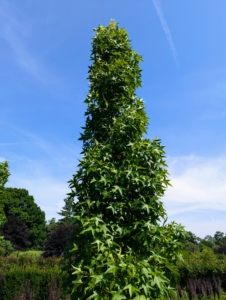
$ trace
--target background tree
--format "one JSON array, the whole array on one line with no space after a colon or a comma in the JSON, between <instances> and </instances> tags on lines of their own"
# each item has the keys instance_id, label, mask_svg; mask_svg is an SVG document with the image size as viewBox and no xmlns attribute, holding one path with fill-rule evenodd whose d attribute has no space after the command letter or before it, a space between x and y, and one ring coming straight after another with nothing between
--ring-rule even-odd
<instances>
[{"instance_id":1,"label":"background tree","mask_svg":"<svg viewBox=\"0 0 226 300\"><path fill-rule=\"evenodd\" d=\"M185 241L185 248L189 251L194 252L199 251L199 244L201 239L198 237L193 233L189 231L187 231L187 233Z\"/></svg>"},{"instance_id":2,"label":"background tree","mask_svg":"<svg viewBox=\"0 0 226 300\"><path fill-rule=\"evenodd\" d=\"M226 244L226 236L223 232L217 231L216 232L214 235L214 240L217 245L224 244Z\"/></svg>"},{"instance_id":3,"label":"background tree","mask_svg":"<svg viewBox=\"0 0 226 300\"><path fill-rule=\"evenodd\" d=\"M46 235L45 218L45 214L35 202L33 196L29 195L28 191L26 189L12 188L5 188L4 194L0 195L0 204L4 206L4 211L7 218L11 215L17 216L28 228L30 233L29 239L31 243L30 247L38 249L43 247L45 241Z\"/></svg>"},{"instance_id":4,"label":"background tree","mask_svg":"<svg viewBox=\"0 0 226 300\"><path fill-rule=\"evenodd\" d=\"M205 249L207 247L211 249L214 249L216 246L214 237L210 236L212 235L207 235L204 239L200 239L200 244L199 246L200 250Z\"/></svg>"},{"instance_id":5,"label":"background tree","mask_svg":"<svg viewBox=\"0 0 226 300\"><path fill-rule=\"evenodd\" d=\"M8 220L4 225L2 229L2 232L6 240L9 240L13 246L16 250L25 250L30 246L29 235L29 231L27 227L17 216L9 215Z\"/></svg>"},{"instance_id":6,"label":"background tree","mask_svg":"<svg viewBox=\"0 0 226 300\"><path fill-rule=\"evenodd\" d=\"M85 128L80 138L83 143L83 156L80 161L78 170L70 182L71 196L78 200L73 207L75 219L79 227L71 236L71 246L66 257L66 268L69 274L68 282L73 288L73 299L139 299L169 299L168 291L173 283L176 262L180 255L180 245L179 240L185 235L182 227L173 223L161 225L166 218L166 213L161 198L169 183L165 160L164 148L158 138L152 140L142 137L147 131L148 119L145 112L142 100L136 96L135 91L141 84L141 71L138 64L143 58L132 50L126 30L119 28L115 22L111 22L107 27L100 26L94 30L96 34L93 39L91 59L93 63L89 70L90 91L85 101L87 105Z\"/></svg>"},{"instance_id":7,"label":"background tree","mask_svg":"<svg viewBox=\"0 0 226 300\"><path fill-rule=\"evenodd\" d=\"M47 235L53 231L58 227L59 223L55 218L54 218L50 219L50 220L46 222L46 231Z\"/></svg>"},{"instance_id":8,"label":"background tree","mask_svg":"<svg viewBox=\"0 0 226 300\"><path fill-rule=\"evenodd\" d=\"M73 208L74 202L74 198L69 195L68 197L64 199L65 204L64 205L61 211L61 212L57 213L62 216L64 217L58 221L60 222L63 223L72 223L73 218L74 214Z\"/></svg>"}]
</instances>

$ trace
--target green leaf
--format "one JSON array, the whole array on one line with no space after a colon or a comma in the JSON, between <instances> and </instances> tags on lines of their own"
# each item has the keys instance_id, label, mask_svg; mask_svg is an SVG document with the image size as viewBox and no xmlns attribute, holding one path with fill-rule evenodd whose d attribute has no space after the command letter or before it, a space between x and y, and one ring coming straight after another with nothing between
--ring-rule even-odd
<instances>
[{"instance_id":1,"label":"green leaf","mask_svg":"<svg viewBox=\"0 0 226 300\"><path fill-rule=\"evenodd\" d=\"M114 294L112 298L112 300L117 300L126 299L126 296L123 295L119 293L115 294Z\"/></svg>"},{"instance_id":2,"label":"green leaf","mask_svg":"<svg viewBox=\"0 0 226 300\"><path fill-rule=\"evenodd\" d=\"M94 242L90 244L97 244L98 250L99 252L100 248L100 244L104 244L99 240L97 240Z\"/></svg>"},{"instance_id":3,"label":"green leaf","mask_svg":"<svg viewBox=\"0 0 226 300\"><path fill-rule=\"evenodd\" d=\"M119 186L115 185L113 190L114 192L119 191L119 192L122 196L122 190Z\"/></svg>"},{"instance_id":4,"label":"green leaf","mask_svg":"<svg viewBox=\"0 0 226 300\"><path fill-rule=\"evenodd\" d=\"M107 270L105 273L105 274L110 273L111 273L115 275L116 275L117 267L115 265L111 265Z\"/></svg>"}]
</instances>

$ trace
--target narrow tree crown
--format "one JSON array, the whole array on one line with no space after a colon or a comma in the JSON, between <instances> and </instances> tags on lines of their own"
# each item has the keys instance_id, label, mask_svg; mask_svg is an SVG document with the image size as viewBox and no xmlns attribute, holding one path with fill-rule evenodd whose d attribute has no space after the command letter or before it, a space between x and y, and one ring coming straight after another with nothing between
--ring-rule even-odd
<instances>
[{"instance_id":1,"label":"narrow tree crown","mask_svg":"<svg viewBox=\"0 0 226 300\"><path fill-rule=\"evenodd\" d=\"M93 47L91 55L91 59L93 63L89 70L90 91L85 102L89 105L86 114L87 118L84 132L81 137L84 143L84 151L96 141L106 143L110 136L118 143L122 137L128 141L136 140L141 134L145 133L148 120L143 109L143 102L135 96L135 91L141 84L141 71L139 67L139 63L143 59L134 51L132 51L129 39L125 29L119 29L117 25L112 24L105 28L100 26L95 30L96 34L93 40Z\"/></svg>"},{"instance_id":2,"label":"narrow tree crown","mask_svg":"<svg viewBox=\"0 0 226 300\"><path fill-rule=\"evenodd\" d=\"M151 217L149 211L153 209L152 222L165 215L163 208L155 197L162 196L166 186L168 185L167 174L165 167L163 147L160 146L160 140L151 141L142 137L147 130L148 120L144 108L143 101L136 96L135 91L141 84L141 71L138 63L143 60L136 52L132 51L129 39L125 29L121 29L114 23L106 27L99 26L93 39L93 47L91 57L93 63L89 70L90 92L85 101L88 106L86 113L86 124L80 138L83 142L83 152L84 156L80 163L78 172L71 183L79 200L77 207L83 206L85 212L89 206L89 213L93 210L97 213L104 213L103 219L120 218L120 212L132 221ZM139 217L134 211L139 210Z\"/></svg>"}]
</instances>

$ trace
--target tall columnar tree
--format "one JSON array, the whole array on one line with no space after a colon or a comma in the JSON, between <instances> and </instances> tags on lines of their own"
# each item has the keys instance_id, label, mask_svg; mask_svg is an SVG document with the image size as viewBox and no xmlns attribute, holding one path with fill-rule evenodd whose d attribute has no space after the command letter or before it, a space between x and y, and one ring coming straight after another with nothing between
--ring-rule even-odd
<instances>
[{"instance_id":1,"label":"tall columnar tree","mask_svg":"<svg viewBox=\"0 0 226 300\"><path fill-rule=\"evenodd\" d=\"M80 161L78 170L70 182L71 196L78 199L73 208L75 221L78 226L71 238L71 245L68 250L65 262L69 275L67 285L71 283L72 292L74 299L168 299L168 292L173 284L176 262L180 256L180 240L184 235L183 227L174 223L165 225L166 213L161 198L169 183L165 160L164 148L161 144L160 139L149 140L143 136L147 131L148 121L142 100L136 96L135 91L141 84L141 71L139 67L142 57L132 50L126 30L120 27L113 21L106 27L100 26L96 28L92 43L91 59L93 63L89 68L90 91L85 101L87 105L85 128L80 138L83 143L83 156Z\"/></svg>"}]
</instances>

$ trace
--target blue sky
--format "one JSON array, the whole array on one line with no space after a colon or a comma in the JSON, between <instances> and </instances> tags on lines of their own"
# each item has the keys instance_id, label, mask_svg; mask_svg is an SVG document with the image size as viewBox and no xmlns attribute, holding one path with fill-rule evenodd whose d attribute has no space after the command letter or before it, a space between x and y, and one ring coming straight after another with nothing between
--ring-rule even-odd
<instances>
[{"instance_id":1,"label":"blue sky","mask_svg":"<svg viewBox=\"0 0 226 300\"><path fill-rule=\"evenodd\" d=\"M67 182L75 172L82 146L78 139L81 128L84 124L84 113L86 108L83 102L88 92L87 72L90 61L91 39L94 33L92 29L100 25L106 26L113 17L123 27L127 29L133 48L145 59L141 65L143 85L136 93L145 100L146 111L150 121L148 132L148 138L160 137L165 148L172 187L169 188L162 199L168 213L169 219L183 224L201 238L218 230L226 232L226 141L225 137L226 119L226 17L226 4L224 0L213 1L205 0L194 1L138 0L95 0L71 1L48 0L30 1L0 0L0 160L9 160L11 175L6 186L25 188L33 195L37 204L45 211L47 220L53 217L59 218L56 212L61 210L65 196L69 191Z\"/></svg>"}]
</instances>

